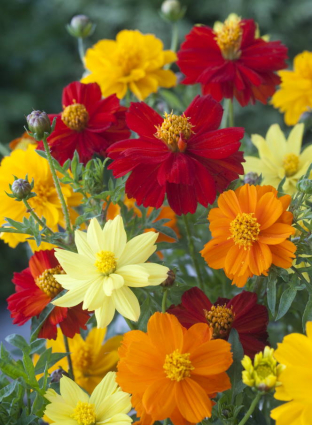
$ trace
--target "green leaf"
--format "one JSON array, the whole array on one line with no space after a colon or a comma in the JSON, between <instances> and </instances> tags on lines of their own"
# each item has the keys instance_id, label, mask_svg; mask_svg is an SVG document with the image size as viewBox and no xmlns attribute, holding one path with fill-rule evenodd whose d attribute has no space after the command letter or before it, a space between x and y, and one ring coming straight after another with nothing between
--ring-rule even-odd
<instances>
[{"instance_id":1,"label":"green leaf","mask_svg":"<svg viewBox=\"0 0 312 425\"><path fill-rule=\"evenodd\" d=\"M297 291L297 289L293 287L290 287L284 291L280 299L280 301L277 315L275 320L278 320L282 318L288 311L296 295Z\"/></svg>"},{"instance_id":2,"label":"green leaf","mask_svg":"<svg viewBox=\"0 0 312 425\"><path fill-rule=\"evenodd\" d=\"M20 335L16 334L11 334L6 337L5 340L12 345L18 348L24 353L29 353L30 351L30 347L26 340Z\"/></svg>"},{"instance_id":3,"label":"green leaf","mask_svg":"<svg viewBox=\"0 0 312 425\"><path fill-rule=\"evenodd\" d=\"M38 383L35 377L35 369L32 361L28 354L25 354L24 352L23 358L23 362L25 370L28 376L28 378L27 382L34 388L39 388Z\"/></svg>"},{"instance_id":4,"label":"green leaf","mask_svg":"<svg viewBox=\"0 0 312 425\"><path fill-rule=\"evenodd\" d=\"M15 381L11 383L10 383L0 390L0 402L5 398L9 397L15 390L17 385L19 385L18 382L19 381Z\"/></svg>"},{"instance_id":5,"label":"green leaf","mask_svg":"<svg viewBox=\"0 0 312 425\"><path fill-rule=\"evenodd\" d=\"M30 347L30 354L38 353L45 348L46 344L46 339L39 338L41 339L36 339L35 341L31 342Z\"/></svg>"},{"instance_id":6,"label":"green leaf","mask_svg":"<svg viewBox=\"0 0 312 425\"><path fill-rule=\"evenodd\" d=\"M47 318L54 308L55 306L51 303L47 305L38 318L34 317L32 318L31 327L31 336L30 341L33 342L37 337L43 324Z\"/></svg>"},{"instance_id":7,"label":"green leaf","mask_svg":"<svg viewBox=\"0 0 312 425\"><path fill-rule=\"evenodd\" d=\"M49 368L53 366L59 361L68 355L66 354L68 353L52 353L52 348L49 348L41 355L35 367L35 373L36 375L44 372L46 365L48 365L48 369Z\"/></svg>"},{"instance_id":8,"label":"green leaf","mask_svg":"<svg viewBox=\"0 0 312 425\"><path fill-rule=\"evenodd\" d=\"M276 275L275 273L271 273L269 276L267 284L267 300L268 306L274 318L275 313L276 303L276 283L277 285Z\"/></svg>"},{"instance_id":9,"label":"green leaf","mask_svg":"<svg viewBox=\"0 0 312 425\"><path fill-rule=\"evenodd\" d=\"M305 307L305 309L302 318L302 324L303 330L305 333L306 327L306 322L311 321L312 321L312 296L310 293L309 299Z\"/></svg>"},{"instance_id":10,"label":"green leaf","mask_svg":"<svg viewBox=\"0 0 312 425\"><path fill-rule=\"evenodd\" d=\"M240 361L244 358L244 353L243 348L239 339L239 335L236 329L232 328L229 337L228 341L231 345L233 356L233 363L229 369L228 374L231 380L232 388L232 401L234 401L234 397L244 388L244 384L242 382L242 372L243 368Z\"/></svg>"}]
</instances>

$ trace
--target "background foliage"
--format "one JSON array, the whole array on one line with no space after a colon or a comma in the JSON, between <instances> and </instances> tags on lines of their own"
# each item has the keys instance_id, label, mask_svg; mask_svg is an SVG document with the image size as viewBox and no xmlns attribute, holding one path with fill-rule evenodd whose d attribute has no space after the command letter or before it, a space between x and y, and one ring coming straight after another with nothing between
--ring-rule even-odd
<instances>
[{"instance_id":1,"label":"background foliage","mask_svg":"<svg viewBox=\"0 0 312 425\"><path fill-rule=\"evenodd\" d=\"M21 135L25 122L24 118L33 108L55 113L61 111L61 93L64 86L74 80L80 79L83 70L78 56L75 40L65 31L65 26L75 14L83 13L89 16L97 25L96 31L87 42L89 47L101 38L114 38L117 32L123 29L138 29L144 33L153 33L164 41L165 47L169 48L171 35L170 26L160 18L158 12L162 0L11 0L2 2L0 21L2 38L0 56L1 81L0 86L0 142L6 145L13 139ZM217 20L224 20L230 12L234 12L245 18L253 18L259 23L261 34L270 34L272 40L280 40L288 46L290 60L301 51L310 49L312 34L311 20L312 16L312 2L308 0L224 0L217 2L213 0L181 0L182 4L188 7L184 18L179 24L181 42L194 24L199 23L211 25ZM10 282L14 271L21 271L27 265L27 253L24 247L13 250L0 241L0 301L5 299L13 290L13 286ZM245 127L248 134L253 133L265 134L269 125L276 122L283 124L281 115L273 107L257 104L256 107L248 107L241 109L235 123Z\"/></svg>"}]
</instances>

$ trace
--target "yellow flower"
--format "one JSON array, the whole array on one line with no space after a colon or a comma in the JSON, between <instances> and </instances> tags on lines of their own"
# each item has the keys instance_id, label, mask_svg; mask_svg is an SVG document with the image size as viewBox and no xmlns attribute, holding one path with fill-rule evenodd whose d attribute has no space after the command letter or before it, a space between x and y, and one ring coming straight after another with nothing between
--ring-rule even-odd
<instances>
[{"instance_id":1,"label":"yellow flower","mask_svg":"<svg viewBox=\"0 0 312 425\"><path fill-rule=\"evenodd\" d=\"M278 73L281 78L281 88L272 96L272 103L275 108L279 108L280 112L285 113L285 123L288 125L295 125L299 120L301 115L312 107L312 52L304 51L296 56L294 59L294 67L293 71L287 70L279 71Z\"/></svg>"},{"instance_id":2,"label":"yellow flower","mask_svg":"<svg viewBox=\"0 0 312 425\"><path fill-rule=\"evenodd\" d=\"M58 231L58 226L64 227L65 225L61 205L53 182L52 175L47 160L39 156L35 149L35 145L29 145L26 150L18 149L14 150L11 154L3 159L0 166L0 226L3 226L5 222L5 217L21 222L25 216L29 219L29 215L23 202L18 202L7 196L5 192L11 193L9 186L14 180L14 175L18 178L24 178L28 174L28 181L34 180L34 192L38 195L28 200L30 205L38 216L46 219L47 226L54 231ZM61 184L62 190L66 201L69 207L79 206L81 199L81 195L74 193L70 186ZM1 233L1 238L13 248L20 242L24 242L29 237L28 235L9 233ZM51 249L51 245L44 243L37 247L35 241L30 241L31 249ZM70 207L70 213L73 219L79 215Z\"/></svg>"},{"instance_id":3,"label":"yellow flower","mask_svg":"<svg viewBox=\"0 0 312 425\"><path fill-rule=\"evenodd\" d=\"M123 30L117 34L116 41L104 39L95 44L92 48L88 49L86 53L85 60L86 68L90 71L90 75L88 75L81 80L84 83L96 82L100 85L103 96L107 96L116 93L117 97L122 99L126 94L129 88L139 100L143 100L152 93L156 93L159 87L169 88L176 85L176 76L172 71L163 69L164 65L176 60L176 55L173 51L167 50L163 51L163 43L152 34L143 34L136 30Z\"/></svg>"},{"instance_id":4,"label":"yellow flower","mask_svg":"<svg viewBox=\"0 0 312 425\"><path fill-rule=\"evenodd\" d=\"M73 338L68 338L69 346L73 367L74 378L78 385L91 394L94 389L100 382L105 375L110 371L115 371L119 356L117 351L123 338L122 334L115 336L109 339L103 344L107 328L101 329L92 328L84 341L80 334L76 334ZM52 347L52 353L61 353L66 352L62 331L58 327L57 340L47 340L47 349ZM49 374L61 367L68 372L68 362L67 358L63 358L49 370Z\"/></svg>"},{"instance_id":5,"label":"yellow flower","mask_svg":"<svg viewBox=\"0 0 312 425\"><path fill-rule=\"evenodd\" d=\"M137 236L128 242L121 215L107 221L103 229L94 217L90 222L87 233L77 230L74 235L78 253L57 249L55 255L67 275L55 275L56 280L68 291L64 296L59 298L52 303L57 306L66 307L75 306L83 301L83 309L94 310L98 328L106 327L112 320L116 309L119 313L130 320L137 321L140 315L140 306L138 300L129 287L140 287L160 285L167 277L168 268L154 263L145 263L157 248L155 242L159 233L150 232Z\"/></svg>"},{"instance_id":6,"label":"yellow flower","mask_svg":"<svg viewBox=\"0 0 312 425\"><path fill-rule=\"evenodd\" d=\"M307 336L301 334L295 333L286 336L275 352L275 358L286 366L279 379L282 385L276 389L274 397L279 400L288 402L271 411L271 417L276 420L276 425L296 425L301 424L307 425L311 423L312 413L312 371L311 367L312 351L312 322L308 322L306 326Z\"/></svg>"},{"instance_id":7,"label":"yellow flower","mask_svg":"<svg viewBox=\"0 0 312 425\"><path fill-rule=\"evenodd\" d=\"M130 395L124 392L120 389L115 381L116 372L109 372L94 390L91 396L87 395L75 382L65 376L60 379L60 395L56 393L53 389L48 389L44 397L51 402L45 408L45 415L57 425L90 425L103 424L112 425L118 423L118 425L129 425L133 420L126 414L131 410Z\"/></svg>"},{"instance_id":8,"label":"yellow flower","mask_svg":"<svg viewBox=\"0 0 312 425\"><path fill-rule=\"evenodd\" d=\"M242 373L242 379L244 383L248 386L255 388L260 391L269 391L275 387L280 385L279 378L280 374L285 367L282 365L277 365L277 362L273 355L275 350L267 346L266 346L263 352L256 354L253 363L249 356L245 355L242 361L242 364L245 370Z\"/></svg>"},{"instance_id":9,"label":"yellow flower","mask_svg":"<svg viewBox=\"0 0 312 425\"><path fill-rule=\"evenodd\" d=\"M304 124L301 123L294 126L289 135L287 141L278 124L272 124L266 135L266 139L259 135L252 135L252 142L258 150L259 158L248 156L245 157L246 162L244 166L245 173L252 172L256 172L263 177L262 185L270 185L277 188L282 179L286 177L283 189L284 192L291 195L296 191L296 184L299 178L305 174L312 161L312 145L309 146L300 153L304 128Z\"/></svg>"}]
</instances>

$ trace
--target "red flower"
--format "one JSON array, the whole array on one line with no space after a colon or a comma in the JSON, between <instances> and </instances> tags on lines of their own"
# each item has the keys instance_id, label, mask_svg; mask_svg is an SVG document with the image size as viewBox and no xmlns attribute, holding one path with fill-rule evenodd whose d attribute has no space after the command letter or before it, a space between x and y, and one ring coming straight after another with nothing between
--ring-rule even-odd
<instances>
[{"instance_id":1,"label":"red flower","mask_svg":"<svg viewBox=\"0 0 312 425\"><path fill-rule=\"evenodd\" d=\"M15 324L22 325L34 316L38 316L43 310L58 293L62 291L61 285L54 279L53 275L64 273L62 269L54 255L54 250L46 250L44 251L37 251L31 258L29 262L29 267L20 273L14 273L13 283L15 284L16 293L12 295L7 299L10 312ZM57 325L59 324L62 330L63 334L71 338L77 333L80 333L80 328L86 329L85 325L90 315L82 309L81 304L71 308L55 307L49 315L43 325L38 336L39 338L56 339L57 333Z\"/></svg>"},{"instance_id":2,"label":"red flower","mask_svg":"<svg viewBox=\"0 0 312 425\"><path fill-rule=\"evenodd\" d=\"M57 120L55 129L48 138L48 142L53 156L62 164L68 159L72 159L75 149L78 152L81 162L85 163L89 161L95 153L105 156L107 147L116 142L131 136L125 122L125 107L121 107L118 98L114 94L102 100L100 87L95 83L87 84L83 84L79 82L74 82L65 87L62 98L63 112L57 115L50 115L51 120L56 116Z\"/></svg>"},{"instance_id":3,"label":"red flower","mask_svg":"<svg viewBox=\"0 0 312 425\"><path fill-rule=\"evenodd\" d=\"M195 287L183 293L181 305L176 306L172 305L167 312L176 316L182 325L189 329L193 324L201 322L206 323L208 322L213 329L213 337L218 338L227 339L232 328L236 329L245 354L252 358L258 352L263 351L264 347L268 345L267 338L268 338L267 327L269 319L267 309L265 306L257 304L257 294L244 291L231 299L223 298L219 298L213 305L203 291Z\"/></svg>"},{"instance_id":4,"label":"red flower","mask_svg":"<svg viewBox=\"0 0 312 425\"><path fill-rule=\"evenodd\" d=\"M181 49L178 53L178 65L186 77L182 83L187 84L202 83L202 94L211 94L218 102L224 98L237 99L241 106L246 106L250 101L253 105L257 99L265 104L268 98L274 94L276 85L280 84L280 78L273 72L286 68L287 48L280 41L268 42L258 36L255 22L250 19L241 20L237 17L231 17L214 29L203 26L194 27L186 37L186 41L181 45Z\"/></svg>"},{"instance_id":5,"label":"red flower","mask_svg":"<svg viewBox=\"0 0 312 425\"><path fill-rule=\"evenodd\" d=\"M129 198L135 198L139 206L160 208L166 194L170 206L178 215L196 212L198 202L206 207L215 200L217 191L222 192L230 182L238 178L238 174L243 174L243 153L238 151L244 132L243 128L230 128L217 130L221 121L223 110L221 106L209 96L197 96L181 116L166 114L164 119L145 103L132 103L126 117L128 126L139 135L139 139L131 139L118 142L108 148L107 155L114 160L108 169L112 169L115 177L120 177L132 172L126 183L126 192Z\"/></svg>"}]
</instances>

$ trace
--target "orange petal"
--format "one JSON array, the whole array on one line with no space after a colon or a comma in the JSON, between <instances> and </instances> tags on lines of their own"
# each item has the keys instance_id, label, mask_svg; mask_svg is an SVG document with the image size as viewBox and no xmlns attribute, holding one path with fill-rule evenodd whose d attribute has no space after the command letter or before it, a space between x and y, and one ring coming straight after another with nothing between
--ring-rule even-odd
<instances>
[{"instance_id":1,"label":"orange petal","mask_svg":"<svg viewBox=\"0 0 312 425\"><path fill-rule=\"evenodd\" d=\"M211 401L203 389L196 382L189 378L185 378L185 379L178 383L176 390L176 402L179 410L184 418L193 423L197 423L201 421L206 417L211 417L211 413L212 407Z\"/></svg>"},{"instance_id":2,"label":"orange petal","mask_svg":"<svg viewBox=\"0 0 312 425\"><path fill-rule=\"evenodd\" d=\"M200 252L202 256L210 267L214 269L219 269L224 267L225 260L228 252L233 245L232 239L224 241L224 238L218 238L210 241L205 245L203 250Z\"/></svg>"},{"instance_id":3,"label":"orange petal","mask_svg":"<svg viewBox=\"0 0 312 425\"><path fill-rule=\"evenodd\" d=\"M250 271L254 274L258 276L260 275L270 267L272 263L272 256L270 248L265 244L259 242L255 242L250 250L249 263Z\"/></svg>"},{"instance_id":4,"label":"orange petal","mask_svg":"<svg viewBox=\"0 0 312 425\"><path fill-rule=\"evenodd\" d=\"M241 187L238 195L238 199L242 212L247 213L254 213L256 209L257 203L257 192L256 187L252 185L247 184Z\"/></svg>"},{"instance_id":5,"label":"orange petal","mask_svg":"<svg viewBox=\"0 0 312 425\"><path fill-rule=\"evenodd\" d=\"M164 358L166 354L170 354L177 349L181 350L183 346L183 328L176 317L170 314L166 313L162 313L156 312L149 320L147 328L149 338L154 347L155 352L156 352Z\"/></svg>"},{"instance_id":6,"label":"orange petal","mask_svg":"<svg viewBox=\"0 0 312 425\"><path fill-rule=\"evenodd\" d=\"M260 232L259 237L259 242L266 244L273 245L275 245L281 243L291 235L295 233L295 229L290 226L286 224L280 223L274 223L273 225L266 229Z\"/></svg>"},{"instance_id":7,"label":"orange petal","mask_svg":"<svg viewBox=\"0 0 312 425\"><path fill-rule=\"evenodd\" d=\"M225 391L231 388L231 383L228 374L224 372L219 374L206 377L198 375L192 375L192 379L196 382L204 389L207 394L211 394Z\"/></svg>"},{"instance_id":8,"label":"orange petal","mask_svg":"<svg viewBox=\"0 0 312 425\"><path fill-rule=\"evenodd\" d=\"M277 245L270 245L270 249L272 254L272 263L277 266L283 268L287 269L287 268L291 267L293 259L297 256L295 256L296 247L293 243L288 240L287 240Z\"/></svg>"},{"instance_id":9,"label":"orange petal","mask_svg":"<svg viewBox=\"0 0 312 425\"><path fill-rule=\"evenodd\" d=\"M275 197L273 193L267 193L261 197L261 198L258 202L255 214L256 217L261 226L261 231L269 227L276 222L283 212L282 203Z\"/></svg>"},{"instance_id":10,"label":"orange petal","mask_svg":"<svg viewBox=\"0 0 312 425\"><path fill-rule=\"evenodd\" d=\"M218 205L223 214L227 217L233 219L231 220L235 219L238 214L243 212L242 211L236 195L234 191L230 190L221 194L218 200Z\"/></svg>"},{"instance_id":11,"label":"orange petal","mask_svg":"<svg viewBox=\"0 0 312 425\"><path fill-rule=\"evenodd\" d=\"M175 387L178 383L169 379L165 377L154 382L148 387L144 394L142 401L143 406L148 414L154 417L158 420L162 420L168 418L175 407Z\"/></svg>"},{"instance_id":12,"label":"orange petal","mask_svg":"<svg viewBox=\"0 0 312 425\"><path fill-rule=\"evenodd\" d=\"M249 250L244 250L243 248L239 248L238 245L233 245L231 249L228 252L225 260L224 267L226 273L240 276L244 274L248 266L249 262Z\"/></svg>"},{"instance_id":13,"label":"orange petal","mask_svg":"<svg viewBox=\"0 0 312 425\"><path fill-rule=\"evenodd\" d=\"M213 331L212 328L210 328L208 324L202 323L197 323L190 327L184 335L184 338L183 353L187 353L192 351L196 348L202 344L211 340Z\"/></svg>"},{"instance_id":14,"label":"orange petal","mask_svg":"<svg viewBox=\"0 0 312 425\"><path fill-rule=\"evenodd\" d=\"M232 359L231 346L228 342L220 339L216 339L203 344L192 352L191 351L190 359L195 369L192 371L192 375L199 375L206 376L215 375L223 372L227 370L232 363Z\"/></svg>"},{"instance_id":15,"label":"orange petal","mask_svg":"<svg viewBox=\"0 0 312 425\"><path fill-rule=\"evenodd\" d=\"M285 195L283 196L282 196L278 198L281 203L282 203L284 211L285 209L286 211L289 206L291 202L291 196L289 195Z\"/></svg>"}]
</instances>

